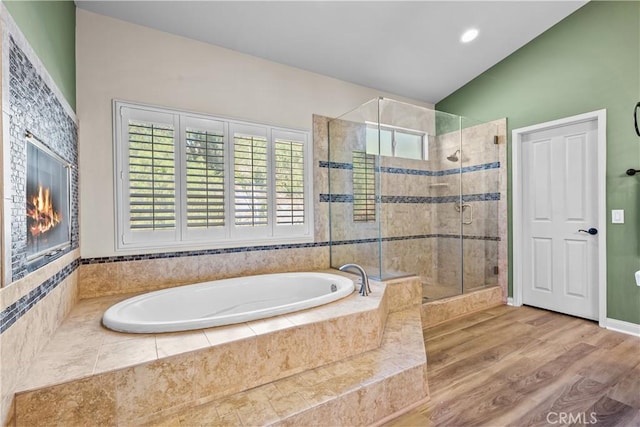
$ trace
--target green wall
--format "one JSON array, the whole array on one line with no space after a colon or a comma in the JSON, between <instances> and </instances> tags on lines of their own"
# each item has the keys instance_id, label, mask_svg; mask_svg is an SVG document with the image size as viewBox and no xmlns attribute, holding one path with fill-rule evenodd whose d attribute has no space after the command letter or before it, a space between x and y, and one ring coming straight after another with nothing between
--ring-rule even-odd
<instances>
[{"instance_id":1,"label":"green wall","mask_svg":"<svg viewBox=\"0 0 640 427\"><path fill-rule=\"evenodd\" d=\"M636 102L640 101L640 2L606 2L589 3L436 105L438 110L486 120L508 117L508 168L511 168L511 130L530 125L600 109L607 109L607 317L640 324L640 288L635 285L633 273L640 268L640 176L628 177L623 172L629 168L640 168L640 139L633 130L632 112ZM625 225L610 224L610 209L625 209ZM512 225L509 221L509 263L512 264ZM509 271L509 294L512 295L513 273ZM511 176L509 172L508 196L511 201ZM512 210L510 202L509 217Z\"/></svg>"},{"instance_id":2,"label":"green wall","mask_svg":"<svg viewBox=\"0 0 640 427\"><path fill-rule=\"evenodd\" d=\"M75 110L76 99L75 50L75 18L76 8L73 1L42 1L24 0L20 1L2 0L7 9L61 91L71 106Z\"/></svg>"}]
</instances>

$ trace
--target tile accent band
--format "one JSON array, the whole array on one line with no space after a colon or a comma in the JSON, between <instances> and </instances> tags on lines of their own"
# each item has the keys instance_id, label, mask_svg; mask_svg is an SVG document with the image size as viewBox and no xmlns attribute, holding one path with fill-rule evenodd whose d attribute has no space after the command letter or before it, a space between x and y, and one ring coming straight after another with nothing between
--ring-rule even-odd
<instances>
[{"instance_id":1,"label":"tile accent band","mask_svg":"<svg viewBox=\"0 0 640 427\"><path fill-rule=\"evenodd\" d=\"M79 267L81 259L77 258L28 293L6 308L0 314L0 335L12 325L52 291Z\"/></svg>"},{"instance_id":2,"label":"tile accent band","mask_svg":"<svg viewBox=\"0 0 640 427\"><path fill-rule=\"evenodd\" d=\"M382 195L378 200L382 203L411 203L424 204L447 203L454 203L460 200L460 196L388 196ZM462 202L481 201L500 201L500 193L495 192L493 193L467 194L462 194ZM349 194L333 194L319 193L319 202L353 203L353 195Z\"/></svg>"},{"instance_id":3,"label":"tile accent band","mask_svg":"<svg viewBox=\"0 0 640 427\"><path fill-rule=\"evenodd\" d=\"M331 246L331 242L326 241L320 242L293 244L288 244L261 246L253 246L185 251L132 255L124 255L107 257L83 258L80 261L81 265L85 265L158 259L199 256L204 255L210 255L249 252L271 250L294 249L321 247ZM382 241L389 241L410 240L432 238L460 238L459 234L422 234L420 235L398 236L383 237ZM337 241L332 242L335 245L341 245L377 242L379 238L354 239ZM463 235L463 239L476 240L500 241L499 237L491 236L485 236Z\"/></svg>"},{"instance_id":4,"label":"tile accent band","mask_svg":"<svg viewBox=\"0 0 640 427\"><path fill-rule=\"evenodd\" d=\"M312 243L275 245L217 249L137 255L119 256L95 258L78 258L67 265L28 293L0 312L0 335L4 332L60 284L81 265L172 258L216 254L235 253L259 251L319 247L329 246L331 242L316 242ZM456 234L420 234L422 235L399 236L382 237L383 242L436 238L461 238ZM335 245L378 243L378 238L366 238L362 239L345 240L332 242ZM473 240L500 241L499 237L485 236L463 235L463 239Z\"/></svg>"},{"instance_id":5,"label":"tile accent band","mask_svg":"<svg viewBox=\"0 0 640 427\"><path fill-rule=\"evenodd\" d=\"M459 168L433 171L431 170L413 169L390 167L380 167L381 172L386 173L425 176L443 176L492 169L500 169L500 161L476 165L466 166ZM319 161L319 167L324 168L350 170L354 169L352 163L340 162Z\"/></svg>"},{"instance_id":6,"label":"tile accent band","mask_svg":"<svg viewBox=\"0 0 640 427\"><path fill-rule=\"evenodd\" d=\"M433 238L450 238L459 239L461 235L455 234L426 234L422 235L402 236L383 237L381 241L386 242L408 240L424 239ZM357 244L374 243L378 243L378 238L366 238L364 239L345 240L332 242L335 245L342 245ZM500 238L496 236L484 236L466 235L462 235L462 240L473 240L496 241L500 241Z\"/></svg>"},{"instance_id":7,"label":"tile accent band","mask_svg":"<svg viewBox=\"0 0 640 427\"><path fill-rule=\"evenodd\" d=\"M206 249L198 250L169 252L145 254L112 256L108 257L84 258L80 261L82 265L109 263L159 259L200 256L205 255L213 255L237 253L242 253L260 251L266 251L288 249L298 249L320 247L329 246L329 242L312 242L308 243L285 244L258 246L235 247L229 248Z\"/></svg>"}]
</instances>

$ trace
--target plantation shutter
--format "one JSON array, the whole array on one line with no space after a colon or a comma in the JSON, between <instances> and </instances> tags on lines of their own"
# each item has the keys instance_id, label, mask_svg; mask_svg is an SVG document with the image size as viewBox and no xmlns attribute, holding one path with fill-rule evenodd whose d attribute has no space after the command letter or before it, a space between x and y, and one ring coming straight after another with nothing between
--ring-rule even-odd
<instances>
[{"instance_id":1,"label":"plantation shutter","mask_svg":"<svg viewBox=\"0 0 640 427\"><path fill-rule=\"evenodd\" d=\"M269 223L268 160L266 130L247 126L238 126L233 134L233 146L234 156L233 160L234 206L234 223L236 227L244 227L254 229L258 227L266 227Z\"/></svg>"},{"instance_id":2,"label":"plantation shutter","mask_svg":"<svg viewBox=\"0 0 640 427\"><path fill-rule=\"evenodd\" d=\"M123 107L119 110L122 117L118 130L125 144L117 153L122 160L119 178L123 182L117 191L124 204L121 213L125 225L121 237L123 243L162 241L173 241L178 231L179 215L177 211L176 164L177 153L176 148L178 120L175 115Z\"/></svg>"},{"instance_id":3,"label":"plantation shutter","mask_svg":"<svg viewBox=\"0 0 640 427\"><path fill-rule=\"evenodd\" d=\"M117 251L135 248L165 248L188 247L201 248L238 246L244 244L272 244L306 242L311 241L313 216L310 194L310 147L307 132L182 112L161 108L113 101L117 229Z\"/></svg>"},{"instance_id":4,"label":"plantation shutter","mask_svg":"<svg viewBox=\"0 0 640 427\"><path fill-rule=\"evenodd\" d=\"M187 126L185 133L186 181L186 208L187 228L205 229L225 226L225 173L224 132L220 130L209 130Z\"/></svg>"},{"instance_id":5,"label":"plantation shutter","mask_svg":"<svg viewBox=\"0 0 640 427\"><path fill-rule=\"evenodd\" d=\"M176 227L175 204L175 131L171 125L157 124L131 120L129 124L129 176L130 204L129 208L131 229L152 230L166 228L172 228Z\"/></svg>"},{"instance_id":6,"label":"plantation shutter","mask_svg":"<svg viewBox=\"0 0 640 427\"><path fill-rule=\"evenodd\" d=\"M286 140L275 138L275 175L276 223L279 225L287 225L304 224L305 219L304 192L304 143L299 141Z\"/></svg>"},{"instance_id":7,"label":"plantation shutter","mask_svg":"<svg viewBox=\"0 0 640 427\"><path fill-rule=\"evenodd\" d=\"M352 160L353 168L352 172L353 190L353 218L354 222L375 222L376 218L375 193L375 156L354 150Z\"/></svg>"}]
</instances>

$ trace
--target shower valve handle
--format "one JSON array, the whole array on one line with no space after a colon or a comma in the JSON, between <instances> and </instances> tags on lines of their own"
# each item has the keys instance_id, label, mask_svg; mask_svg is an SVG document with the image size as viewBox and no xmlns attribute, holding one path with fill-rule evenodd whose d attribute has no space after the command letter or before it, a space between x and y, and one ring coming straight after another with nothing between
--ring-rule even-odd
<instances>
[{"instance_id":1,"label":"shower valve handle","mask_svg":"<svg viewBox=\"0 0 640 427\"><path fill-rule=\"evenodd\" d=\"M587 233L591 235L596 235L598 232L599 231L595 228L589 228L588 230L580 229L579 228L578 232L583 232Z\"/></svg>"}]
</instances>

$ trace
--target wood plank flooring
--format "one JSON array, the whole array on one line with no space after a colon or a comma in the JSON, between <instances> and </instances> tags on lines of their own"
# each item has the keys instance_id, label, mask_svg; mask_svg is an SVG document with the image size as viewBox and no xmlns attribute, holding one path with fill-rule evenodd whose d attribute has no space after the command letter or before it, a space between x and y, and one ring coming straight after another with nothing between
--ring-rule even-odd
<instances>
[{"instance_id":1,"label":"wood plank flooring","mask_svg":"<svg viewBox=\"0 0 640 427\"><path fill-rule=\"evenodd\" d=\"M640 426L640 338L609 331L601 328L594 322L528 307L500 306L424 330L428 364L428 378L431 397L429 402L390 422L385 426L518 426L580 425L609 426Z\"/></svg>"}]
</instances>

